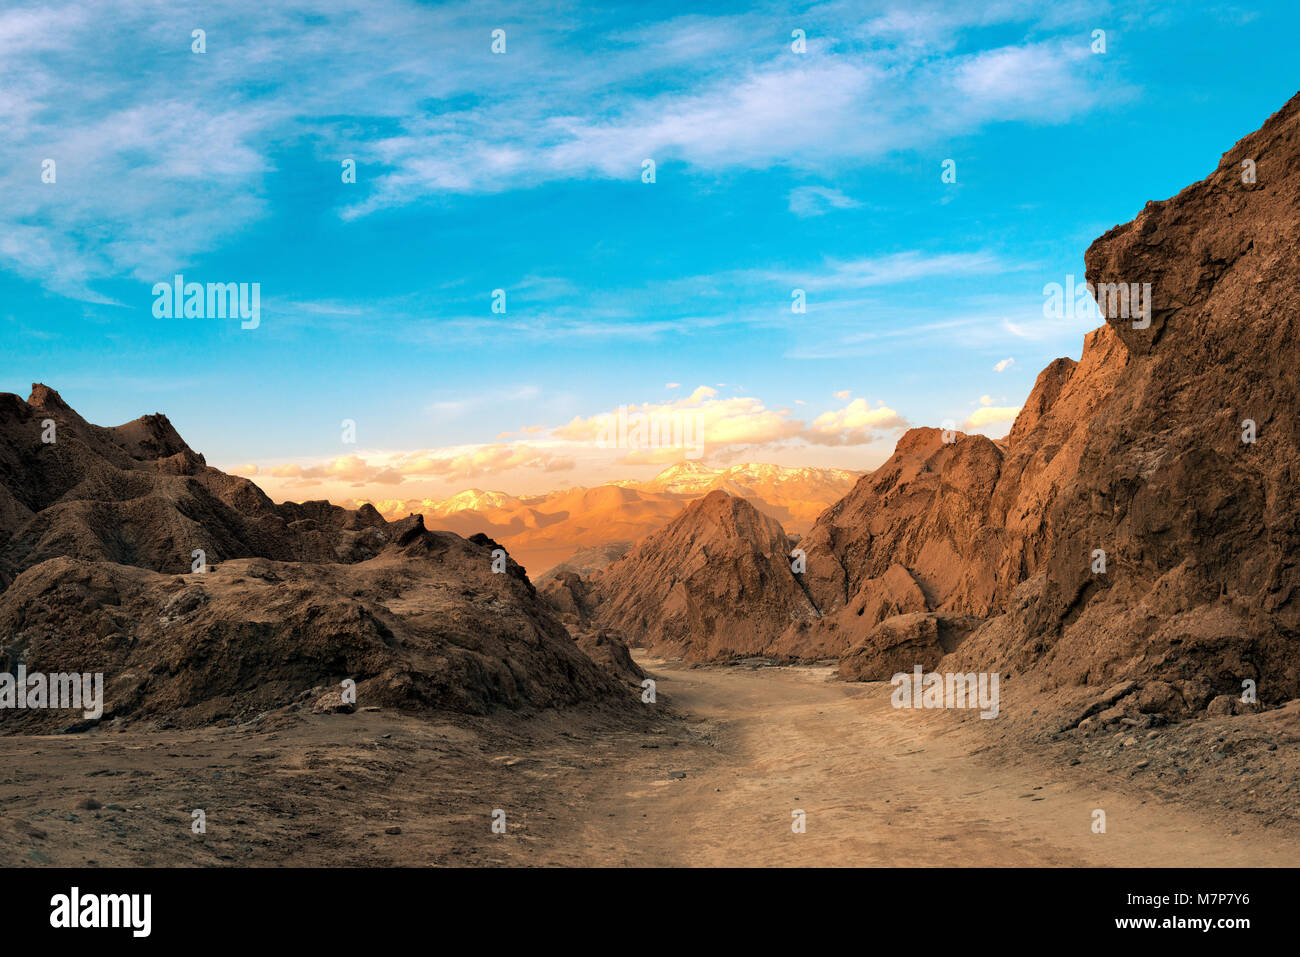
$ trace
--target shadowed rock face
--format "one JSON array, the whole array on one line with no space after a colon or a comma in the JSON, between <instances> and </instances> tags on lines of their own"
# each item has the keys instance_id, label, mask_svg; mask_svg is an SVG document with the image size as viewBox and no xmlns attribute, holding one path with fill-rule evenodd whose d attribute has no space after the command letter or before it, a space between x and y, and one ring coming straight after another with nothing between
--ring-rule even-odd
<instances>
[{"instance_id":1,"label":"shadowed rock face","mask_svg":"<svg viewBox=\"0 0 1300 957\"><path fill-rule=\"evenodd\" d=\"M631 695L585 655L513 561L504 574L492 572L494 541L426 531L419 515L388 524L369 506L354 512L320 502L273 504L254 484L208 467L158 414L110 430L85 423L51 390L37 385L29 401L0 394L0 523L6 573L0 593L0 671L38 673L103 672L106 717L151 718L167 725L191 725L268 710L332 688L348 677L358 685L358 703L483 713L495 707L550 706ZM77 724L82 715L53 710L0 710L3 730L56 730ZM191 552L206 551L209 571L191 574ZM55 443L40 441L49 419L55 422ZM627 667L613 650L610 671Z\"/></svg>"},{"instance_id":2,"label":"shadowed rock face","mask_svg":"<svg viewBox=\"0 0 1300 957\"><path fill-rule=\"evenodd\" d=\"M778 530L709 521L687 512L594 580L598 616L617 621L633 644L643 636L703 659L748 652L807 657L844 654L849 677L879 676L899 648L915 647L963 671L1032 672L1042 688L1126 681L1151 709L1169 713L1200 709L1217 694L1240 694L1243 679L1254 680L1265 703L1300 695L1299 522L1295 505L1300 477L1300 251L1300 96L1226 154L1213 175L1097 239L1086 255L1090 283L1151 284L1150 326L1117 314L1085 338L1081 360L1058 359L1042 372L1009 436L1000 442L958 434L950 444L934 429L909 430L890 459L823 514L799 545L808 556L804 575L781 577L788 548ZM1242 160L1256 161L1257 182L1241 183ZM1247 418L1254 423L1257 441L1242 443ZM1093 571L1098 550L1105 552L1105 573ZM695 543L712 535L713 551Z\"/></svg>"},{"instance_id":3,"label":"shadowed rock face","mask_svg":"<svg viewBox=\"0 0 1300 957\"><path fill-rule=\"evenodd\" d=\"M852 680L887 681L900 672L910 672L916 665L927 671L934 669L949 652L954 650L983 620L970 616L946 613L911 613L892 616L882 621L868 632L867 636L839 661L839 672L842 677Z\"/></svg>"}]
</instances>

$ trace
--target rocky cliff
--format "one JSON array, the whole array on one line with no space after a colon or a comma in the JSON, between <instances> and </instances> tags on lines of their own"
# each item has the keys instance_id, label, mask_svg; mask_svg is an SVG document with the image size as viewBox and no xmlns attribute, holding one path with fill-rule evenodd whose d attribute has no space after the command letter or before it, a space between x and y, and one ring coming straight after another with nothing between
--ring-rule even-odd
<instances>
[{"instance_id":1,"label":"rocky cliff","mask_svg":"<svg viewBox=\"0 0 1300 957\"><path fill-rule=\"evenodd\" d=\"M1167 201L1148 203L1134 221L1107 232L1086 251L1087 278L1096 290L1107 324L1086 336L1080 361L1059 358L1041 373L1010 434L1002 441L923 428L906 432L892 457L822 515L798 546L806 553L806 571L790 576L781 530L727 526L727 547L696 548L701 516L684 516L592 582L599 610L635 644L643 634L701 659L753 652L800 657L842 656L845 677L887 680L903 660L975 671L1030 672L1043 690L1080 685L1122 686L1132 705L1169 714L1199 710L1218 695L1241 695L1243 681L1254 681L1264 702L1300 696L1299 523L1294 505L1300 473L1300 433L1294 419L1300 385L1300 251L1300 100L1299 96L1227 153L1213 174ZM1149 290L1150 320L1126 308L1114 290ZM1243 161L1255 163L1255 181L1243 182Z\"/></svg>"}]
</instances>

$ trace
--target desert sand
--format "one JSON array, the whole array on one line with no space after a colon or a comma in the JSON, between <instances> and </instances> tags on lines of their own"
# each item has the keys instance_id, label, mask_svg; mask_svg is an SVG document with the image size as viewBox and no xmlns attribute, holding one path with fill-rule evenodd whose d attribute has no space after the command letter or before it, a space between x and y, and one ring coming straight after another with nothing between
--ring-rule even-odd
<instances>
[{"instance_id":1,"label":"desert sand","mask_svg":"<svg viewBox=\"0 0 1300 957\"><path fill-rule=\"evenodd\" d=\"M1193 732L1209 743L1255 721L1250 742L1272 762L1269 777L1295 780L1300 724L1298 709L1160 728L1118 766L1105 752L1071 749L1084 758L1076 765L1048 747L1029 750L999 722L982 723L975 715L893 709L887 684L837 681L832 667L702 666L641 656L638 661L658 682L659 702L629 716L604 709L546 709L524 714L416 716L391 710L318 715L301 706L280 709L246 725L178 731L116 731L108 725L82 735L0 737L0 865L345 865L916 866L966 865L1117 866L1283 866L1300 859L1299 795L1251 808L1247 782L1226 791L1209 765L1184 776L1168 763ZM1173 763L1195 767L1210 751L1199 744ZM191 811L206 812L206 834L191 832ZM492 811L506 811L505 834L492 833ZM1092 833L1093 813L1106 811L1107 833ZM806 813L806 833L791 830L796 809ZM1245 804L1225 808L1221 798L1238 790Z\"/></svg>"}]
</instances>

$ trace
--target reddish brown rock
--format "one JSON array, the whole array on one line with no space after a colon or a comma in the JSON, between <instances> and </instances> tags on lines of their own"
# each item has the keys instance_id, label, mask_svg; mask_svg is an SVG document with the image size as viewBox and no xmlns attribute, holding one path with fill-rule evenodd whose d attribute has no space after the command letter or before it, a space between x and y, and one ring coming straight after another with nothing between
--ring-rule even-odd
<instances>
[{"instance_id":1,"label":"reddish brown rock","mask_svg":"<svg viewBox=\"0 0 1300 957\"><path fill-rule=\"evenodd\" d=\"M128 564L163 572L188 574L199 549L210 565L228 558L257 556L284 561L360 561L378 554L389 541L388 523L369 505L354 512L322 502L274 504L253 482L213 469L179 437L164 415L150 415L111 429L88 424L49 387L36 383L27 402L12 394L0 394L0 587L28 566L59 556ZM52 421L54 442L42 441Z\"/></svg>"},{"instance_id":2,"label":"reddish brown rock","mask_svg":"<svg viewBox=\"0 0 1300 957\"><path fill-rule=\"evenodd\" d=\"M910 672L919 665L926 672L932 671L947 654L955 650L961 643L983 620L972 616L942 613L913 613L887 618L875 626L862 642L840 659L839 676L850 680L871 681L887 681L900 672Z\"/></svg>"},{"instance_id":3,"label":"reddish brown rock","mask_svg":"<svg viewBox=\"0 0 1300 957\"><path fill-rule=\"evenodd\" d=\"M1090 283L1151 283L1153 309L1149 328L1136 328L1132 318L1110 315L1052 409L1070 401L1070 417L1044 417L1012 442L1026 464L1042 460L1055 448L1065 467L1023 470L1012 491L1033 509L1016 516L1019 551L1007 555L1030 573L1006 604L1006 614L975 634L957 656L964 664L1038 670L1048 686L1110 683L1127 677L1157 686L1142 701L1172 712L1203 709L1216 694L1240 696L1243 679L1257 681L1261 700L1276 702L1300 694L1299 615L1296 600L1300 531L1293 506L1300 469L1300 435L1297 430L1300 299L1294 279L1300 272L1300 102L1298 97L1225 155L1216 172L1167 201L1149 203L1133 222L1113 229L1090 246L1086 258ZM1257 162L1257 183L1243 185L1239 172L1244 158ZM1245 419L1256 422L1257 442L1242 443ZM1093 572L1092 554L1106 551L1106 573Z\"/></svg>"},{"instance_id":4,"label":"reddish brown rock","mask_svg":"<svg viewBox=\"0 0 1300 957\"><path fill-rule=\"evenodd\" d=\"M595 623L626 636L631 641L663 653L681 654L693 660L716 660L766 653L791 623L817 614L791 569L788 540L780 525L744 500L716 490L688 506L674 521L641 541L631 552L605 569L595 580L598 601L593 616Z\"/></svg>"}]
</instances>

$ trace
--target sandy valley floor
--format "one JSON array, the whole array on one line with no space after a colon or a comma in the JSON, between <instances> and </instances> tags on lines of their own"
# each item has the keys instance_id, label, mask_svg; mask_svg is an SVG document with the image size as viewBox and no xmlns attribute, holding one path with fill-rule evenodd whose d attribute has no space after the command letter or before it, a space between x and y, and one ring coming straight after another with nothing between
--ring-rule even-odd
<instances>
[{"instance_id":1,"label":"sandy valley floor","mask_svg":"<svg viewBox=\"0 0 1300 957\"><path fill-rule=\"evenodd\" d=\"M991 738L974 715L894 710L886 687L832 681L830 668L700 667L642 658L659 683L662 703L623 719L600 712L428 720L391 712L322 715L275 712L250 725L185 732L101 729L84 735L0 738L0 865L727 865L750 866L829 865L1295 865L1300 859L1294 783L1277 786L1280 769L1295 769L1300 739L1296 708L1252 718L1251 741L1275 766L1240 770L1230 781L1234 801L1197 800L1208 771L1182 781L1164 753L1118 767L1085 751L1079 764L1062 759L1072 743L1032 754ZM1268 801L1286 807L1252 808L1254 773L1275 782ZM1184 731L1166 727L1143 741L1153 751ZM206 811L206 834L191 833L191 811ZM493 810L506 813L506 834L491 832ZM1106 834L1091 831L1096 808L1106 812ZM806 833L790 828L796 809L805 812Z\"/></svg>"}]
</instances>

